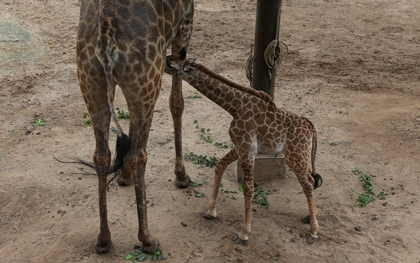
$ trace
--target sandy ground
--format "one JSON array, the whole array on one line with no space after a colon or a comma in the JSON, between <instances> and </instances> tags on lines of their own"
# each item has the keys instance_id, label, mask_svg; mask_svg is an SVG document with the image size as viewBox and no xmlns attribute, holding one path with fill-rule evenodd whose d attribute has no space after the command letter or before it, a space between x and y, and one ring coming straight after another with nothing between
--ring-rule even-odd
<instances>
[{"instance_id":1,"label":"sandy ground","mask_svg":"<svg viewBox=\"0 0 420 263\"><path fill-rule=\"evenodd\" d=\"M149 226L161 243L162 251L169 256L168 262L420 262L420 210L418 182L420 175L420 30L418 24L420 5L418 0L387 1L383 0L343 1L333 0L286 0L283 4L281 39L289 46L289 53L278 70L275 97L277 106L311 118L318 130L317 171L324 177L324 185L316 191L319 225L319 242L309 246L304 237L310 227L299 222L308 213L306 200L294 175L288 170L286 178L259 183L264 190L272 190L268 209L255 207L249 243L245 246L231 242L243 221L243 197L233 175L233 167L229 167L223 180L223 188L239 193L221 194L218 205L218 219L209 222L200 216L206 209L213 184L214 168L201 167L186 160L187 171L195 182L205 182L202 186L179 190L174 185L174 151L172 122L168 106L170 79L167 75L156 107L148 148L147 186ZM93 129L84 123L83 115L86 111L78 86L75 70L75 42L80 3L76 0L1 0L0 5L0 123L0 262L124 262L124 255L133 251L133 245L137 243L137 223L133 187L119 187L115 182L109 189L109 218L113 242L110 253L98 256L94 251L99 225L97 202L97 178L83 174L74 165L57 163L52 157L78 157L90 161L94 148ZM189 55L217 72L239 83L248 85L243 68L253 42L256 1L223 0L196 0L194 29ZM231 117L212 102L203 99L185 99L184 128L184 152L221 157L228 151L200 140L199 129L212 134L214 141L229 143L227 129ZM388 195L362 208L354 206L360 193L364 192L362 184L352 172L355 166L372 175L371 181L375 192L385 191ZM121 91L117 89L117 107L127 110ZM39 117L45 120L45 126L30 128ZM194 94L194 90L184 83L184 96ZM127 132L128 121L122 120L122 124ZM196 192L205 193L205 197L195 197Z\"/></svg>"}]
</instances>

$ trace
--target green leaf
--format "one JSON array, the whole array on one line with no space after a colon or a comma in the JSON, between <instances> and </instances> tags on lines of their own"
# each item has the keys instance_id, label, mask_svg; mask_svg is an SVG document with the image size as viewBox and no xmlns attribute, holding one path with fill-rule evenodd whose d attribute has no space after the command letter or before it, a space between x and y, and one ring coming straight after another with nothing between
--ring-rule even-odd
<instances>
[{"instance_id":1,"label":"green leaf","mask_svg":"<svg viewBox=\"0 0 420 263\"><path fill-rule=\"evenodd\" d=\"M34 126L36 127L43 126L45 125L45 120L41 119L43 118L39 118L34 122Z\"/></svg>"},{"instance_id":2,"label":"green leaf","mask_svg":"<svg viewBox=\"0 0 420 263\"><path fill-rule=\"evenodd\" d=\"M196 187L200 186L204 183L200 182L195 182L191 180L190 183L191 186Z\"/></svg>"},{"instance_id":3,"label":"green leaf","mask_svg":"<svg viewBox=\"0 0 420 263\"><path fill-rule=\"evenodd\" d=\"M133 258L133 257L132 253L130 253L126 255L124 259L127 260L129 260Z\"/></svg>"},{"instance_id":4,"label":"green leaf","mask_svg":"<svg viewBox=\"0 0 420 263\"><path fill-rule=\"evenodd\" d=\"M148 258L150 256L146 255L148 254L143 253L139 254L139 256L137 257L137 261L141 262L142 261Z\"/></svg>"}]
</instances>

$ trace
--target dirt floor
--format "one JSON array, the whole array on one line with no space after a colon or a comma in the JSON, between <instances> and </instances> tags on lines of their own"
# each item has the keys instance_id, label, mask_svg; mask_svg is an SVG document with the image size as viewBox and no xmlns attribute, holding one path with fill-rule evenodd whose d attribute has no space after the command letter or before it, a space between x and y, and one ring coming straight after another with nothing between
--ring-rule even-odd
<instances>
[{"instance_id":1,"label":"dirt floor","mask_svg":"<svg viewBox=\"0 0 420 263\"><path fill-rule=\"evenodd\" d=\"M319 242L309 245L304 237L310 228L299 221L308 214L306 200L294 175L288 170L285 178L258 183L263 190L271 190L268 209L255 207L248 245L237 245L232 241L243 220L243 197L235 180L233 166L229 167L223 179L223 189L239 193L220 194L217 220L209 221L200 216L206 209L213 182L214 168L204 167L185 161L187 172L195 182L204 182L201 186L180 190L174 186L174 149L172 121L168 105L170 78L166 75L156 108L148 147L147 184L149 227L160 241L163 253L169 256L168 262L420 262L420 208L418 183L420 178L420 31L418 22L420 6L419 0L369 0L349 1L327 0L286 0L283 4L281 39L289 46L289 52L278 70L275 97L277 106L310 118L318 129L317 171L324 177L324 185L315 191L319 225ZM85 106L79 90L75 69L75 41L80 5L78 0L1 0L0 5L0 226L0 262L125 262L124 257L137 242L137 222L133 186L123 188L114 183L109 190L109 219L114 245L108 254L98 255L94 252L99 226L97 199L97 177L80 173L75 165L57 163L53 157L77 157L90 161L94 148L93 129L84 122ZM241 84L249 85L243 69L254 38L256 0L196 0L194 28L189 55L219 73ZM185 98L183 148L185 153L222 157L227 151L200 139L199 132L202 128L218 142L229 143L227 131L231 116L205 98L191 99ZM352 168L359 168L370 174L374 192L389 194L363 207L356 207L357 197L365 190ZM117 90L117 107L127 110L121 91ZM184 96L194 95L194 89L184 83ZM38 118L45 120L44 126L32 127ZM121 120L124 130L128 131L128 121ZM204 197L196 197L196 193L205 193ZM116 141L113 135L111 149Z\"/></svg>"}]
</instances>

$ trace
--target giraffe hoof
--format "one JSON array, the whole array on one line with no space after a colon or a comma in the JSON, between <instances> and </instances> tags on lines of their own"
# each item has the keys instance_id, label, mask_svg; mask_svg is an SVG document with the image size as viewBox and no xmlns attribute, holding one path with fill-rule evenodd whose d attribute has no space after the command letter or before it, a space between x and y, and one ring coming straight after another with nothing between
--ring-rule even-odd
<instances>
[{"instance_id":1,"label":"giraffe hoof","mask_svg":"<svg viewBox=\"0 0 420 263\"><path fill-rule=\"evenodd\" d=\"M105 245L99 243L99 241L95 247L95 250L97 254L103 254L109 252L109 251L111 247L111 241L110 241Z\"/></svg>"},{"instance_id":2,"label":"giraffe hoof","mask_svg":"<svg viewBox=\"0 0 420 263\"><path fill-rule=\"evenodd\" d=\"M132 179L130 179L118 178L117 181L120 186L128 186L132 183Z\"/></svg>"},{"instance_id":3,"label":"giraffe hoof","mask_svg":"<svg viewBox=\"0 0 420 263\"><path fill-rule=\"evenodd\" d=\"M207 212L203 214L203 217L207 219L211 220L216 218L217 217L209 214L207 213L209 212Z\"/></svg>"},{"instance_id":4,"label":"giraffe hoof","mask_svg":"<svg viewBox=\"0 0 420 263\"><path fill-rule=\"evenodd\" d=\"M181 180L176 179L175 182L175 186L178 188L187 188L190 184L191 180L189 176L187 175L185 175L185 179L181 181Z\"/></svg>"},{"instance_id":5,"label":"giraffe hoof","mask_svg":"<svg viewBox=\"0 0 420 263\"><path fill-rule=\"evenodd\" d=\"M159 241L156 239L154 239L152 243L151 241L151 244L147 245L144 243L143 242L141 248L143 252L149 254L153 254L157 249L159 245Z\"/></svg>"},{"instance_id":6,"label":"giraffe hoof","mask_svg":"<svg viewBox=\"0 0 420 263\"><path fill-rule=\"evenodd\" d=\"M309 244L312 244L318 241L318 237L313 237L309 232L307 235L307 240Z\"/></svg>"},{"instance_id":7,"label":"giraffe hoof","mask_svg":"<svg viewBox=\"0 0 420 263\"><path fill-rule=\"evenodd\" d=\"M248 242L248 240L244 240L242 239L238 236L237 236L233 239L236 244L247 244Z\"/></svg>"},{"instance_id":8,"label":"giraffe hoof","mask_svg":"<svg viewBox=\"0 0 420 263\"><path fill-rule=\"evenodd\" d=\"M308 214L308 216L302 219L301 222L301 223L306 224L310 224L310 217Z\"/></svg>"}]
</instances>

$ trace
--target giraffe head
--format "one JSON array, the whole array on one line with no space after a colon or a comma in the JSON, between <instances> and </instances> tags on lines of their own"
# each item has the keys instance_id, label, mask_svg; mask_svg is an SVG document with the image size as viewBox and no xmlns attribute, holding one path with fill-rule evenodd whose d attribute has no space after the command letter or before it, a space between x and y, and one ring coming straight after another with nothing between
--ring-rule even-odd
<instances>
[{"instance_id":1,"label":"giraffe head","mask_svg":"<svg viewBox=\"0 0 420 263\"><path fill-rule=\"evenodd\" d=\"M195 59L193 58L186 59L186 52L185 48L183 48L178 55L171 55L166 57L165 72L171 75L177 75L181 74L180 76L182 79L182 75L185 74L191 73L191 72L196 69L190 65L195 62Z\"/></svg>"}]
</instances>

